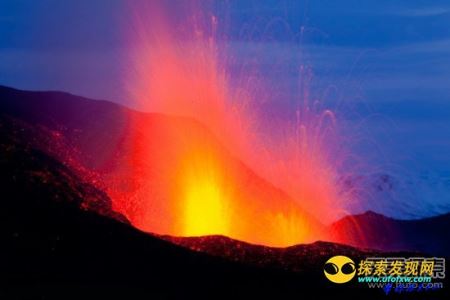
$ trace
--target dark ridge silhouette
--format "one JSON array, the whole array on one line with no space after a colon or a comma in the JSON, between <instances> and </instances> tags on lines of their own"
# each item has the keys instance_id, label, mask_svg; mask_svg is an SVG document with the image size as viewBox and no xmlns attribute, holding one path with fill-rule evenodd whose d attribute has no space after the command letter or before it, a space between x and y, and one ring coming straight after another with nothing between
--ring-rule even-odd
<instances>
[{"instance_id":1,"label":"dark ridge silhouette","mask_svg":"<svg viewBox=\"0 0 450 300\"><path fill-rule=\"evenodd\" d=\"M235 261L261 267L267 267L297 272L304 272L314 268L316 265L318 257L328 258L341 253L353 258L357 261L365 257L369 257L382 256L386 255L400 257L420 256L422 253L402 251L404 252L387 252L378 250L359 248L337 243L319 241L309 244L301 244L288 247L272 247L257 245L235 240L224 236L212 235L213 236L191 237L183 237L161 236L161 238L167 240L195 251L207 253L214 256L226 258Z\"/></svg>"}]
</instances>

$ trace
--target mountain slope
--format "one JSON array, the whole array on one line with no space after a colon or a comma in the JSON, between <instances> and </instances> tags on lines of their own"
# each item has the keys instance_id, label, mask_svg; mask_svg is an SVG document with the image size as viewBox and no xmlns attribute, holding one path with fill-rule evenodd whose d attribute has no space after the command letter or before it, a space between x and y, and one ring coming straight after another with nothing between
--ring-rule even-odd
<instances>
[{"instance_id":1,"label":"mountain slope","mask_svg":"<svg viewBox=\"0 0 450 300\"><path fill-rule=\"evenodd\" d=\"M416 220L397 220L369 211L362 214L345 217L329 226L331 234L337 237L334 241L357 246L390 251L399 250L415 250L434 255L448 256L450 253L450 242L447 237L450 226L450 213L434 217Z\"/></svg>"},{"instance_id":2,"label":"mountain slope","mask_svg":"<svg viewBox=\"0 0 450 300\"><path fill-rule=\"evenodd\" d=\"M3 114L50 133L34 141L39 149L63 162L70 162L71 166L84 172L86 178L94 185L103 190L111 197L114 209L127 217L134 226L145 231L174 235L200 235L218 233L259 244L286 245L315 240L323 234L324 226L316 219L305 211L285 193L260 177L229 153L208 130L196 121L186 118L139 112L105 101L96 101L59 92L26 92L0 86L0 110ZM204 222L198 222L198 214L208 206L210 214L203 214ZM212 198L218 203L208 204L197 199ZM56 137L42 143L49 136ZM217 221L226 218L223 222Z\"/></svg>"}]
</instances>

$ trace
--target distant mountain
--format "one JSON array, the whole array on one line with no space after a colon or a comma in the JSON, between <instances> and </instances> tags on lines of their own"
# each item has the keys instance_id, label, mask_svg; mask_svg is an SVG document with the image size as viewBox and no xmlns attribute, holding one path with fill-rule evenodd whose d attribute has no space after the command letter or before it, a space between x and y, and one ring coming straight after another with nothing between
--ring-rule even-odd
<instances>
[{"instance_id":1,"label":"distant mountain","mask_svg":"<svg viewBox=\"0 0 450 300\"><path fill-rule=\"evenodd\" d=\"M371 211L362 214L345 217L331 225L329 230L335 241L357 246L388 251L409 250L414 250L424 252L433 255L441 255L446 256L450 255L450 241L447 237L450 226L450 213L434 217L416 220L399 220L387 217Z\"/></svg>"}]
</instances>

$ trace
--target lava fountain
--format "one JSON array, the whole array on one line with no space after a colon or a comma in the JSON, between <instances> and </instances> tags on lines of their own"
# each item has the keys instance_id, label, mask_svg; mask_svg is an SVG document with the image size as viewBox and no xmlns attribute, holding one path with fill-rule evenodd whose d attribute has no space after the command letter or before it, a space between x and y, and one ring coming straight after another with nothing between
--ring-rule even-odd
<instances>
[{"instance_id":1,"label":"lava fountain","mask_svg":"<svg viewBox=\"0 0 450 300\"><path fill-rule=\"evenodd\" d=\"M126 79L135 106L151 113L131 119L125 140L127 151L123 170L118 177L131 174L127 184L121 184L108 190L113 201L114 209L126 215L133 225L145 231L178 236L195 236L219 234L254 243L275 246L285 246L312 241L326 237L321 221L338 207L339 189L336 183L337 169L332 160L332 133L326 120L334 120L330 111L313 111L304 95L293 124L293 130L288 126L282 135L260 132L265 119L257 114L258 99L255 90L264 91L265 86L250 87L252 74L243 74L237 81L234 73L228 69L224 55L216 37L218 19L212 15L205 14L191 5L185 11L190 11L185 19L173 21L161 5L148 4L132 6L133 18L132 31L128 36L136 49L130 54L132 63Z\"/></svg>"}]
</instances>

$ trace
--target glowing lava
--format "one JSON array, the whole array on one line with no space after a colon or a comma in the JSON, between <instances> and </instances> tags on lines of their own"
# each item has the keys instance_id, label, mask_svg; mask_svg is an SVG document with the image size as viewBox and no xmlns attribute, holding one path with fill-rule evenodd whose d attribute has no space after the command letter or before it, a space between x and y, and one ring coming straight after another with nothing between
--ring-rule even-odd
<instances>
[{"instance_id":1,"label":"glowing lava","mask_svg":"<svg viewBox=\"0 0 450 300\"><path fill-rule=\"evenodd\" d=\"M270 140L271 134L262 135L257 129L258 119L255 113L249 113L256 103L250 92L243 92L251 79L241 79L242 86L231 84L232 73L228 72L216 42L215 34L218 21L214 16L208 17L192 11L192 18L182 25L170 23L161 7L149 3L143 7L134 7L134 31L131 38L137 49L132 53L133 67L126 78L136 106L143 110L161 113L132 118L124 144L125 152L119 177L130 176L129 182L124 185L122 177L109 191L116 210L126 215L135 226L145 231L178 236L193 236L219 234L255 243L276 246L284 246L317 240L324 236L323 225L316 219L331 213L339 192L335 182L336 172L326 149L330 133L323 129L327 113L312 111L306 104L299 111L293 132L286 129L287 138Z\"/></svg>"}]
</instances>

